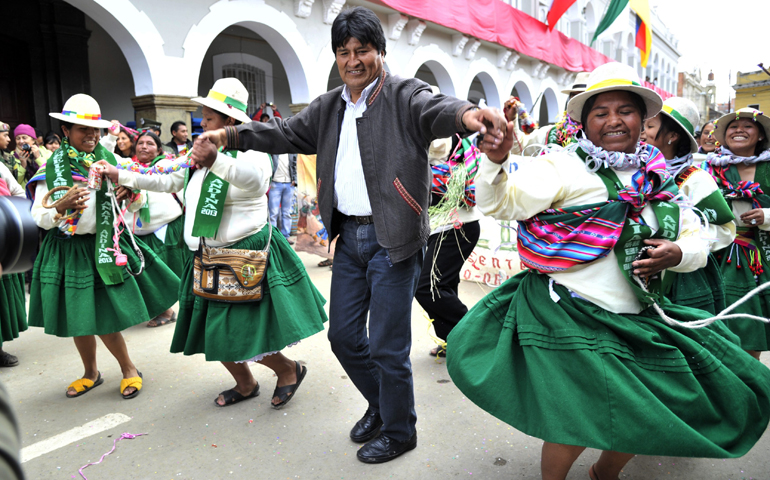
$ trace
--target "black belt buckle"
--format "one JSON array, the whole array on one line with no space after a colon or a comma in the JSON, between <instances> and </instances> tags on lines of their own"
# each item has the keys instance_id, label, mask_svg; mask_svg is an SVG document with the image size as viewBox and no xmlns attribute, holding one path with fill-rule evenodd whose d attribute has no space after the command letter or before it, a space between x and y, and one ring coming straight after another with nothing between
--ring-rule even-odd
<instances>
[{"instance_id":1,"label":"black belt buckle","mask_svg":"<svg viewBox=\"0 0 770 480\"><path fill-rule=\"evenodd\" d=\"M372 224L373 222L373 216L369 215L371 216L352 216L359 225L365 225Z\"/></svg>"}]
</instances>

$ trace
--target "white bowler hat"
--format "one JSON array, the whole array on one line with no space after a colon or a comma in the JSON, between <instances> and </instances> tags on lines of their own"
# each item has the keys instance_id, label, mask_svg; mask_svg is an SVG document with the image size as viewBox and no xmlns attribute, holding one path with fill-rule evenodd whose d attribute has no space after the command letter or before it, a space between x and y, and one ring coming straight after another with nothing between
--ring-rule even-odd
<instances>
[{"instance_id":1,"label":"white bowler hat","mask_svg":"<svg viewBox=\"0 0 770 480\"><path fill-rule=\"evenodd\" d=\"M696 106L693 102L687 99L679 97L670 97L664 102L660 113L669 117L675 121L686 133L690 143L690 153L697 153L698 149L698 144L694 137L695 128L700 122L700 116Z\"/></svg>"},{"instance_id":2,"label":"white bowler hat","mask_svg":"<svg viewBox=\"0 0 770 480\"><path fill-rule=\"evenodd\" d=\"M98 104L94 98L85 94L75 94L66 101L64 105L61 113L56 112L48 113L52 117L66 122L98 128L108 128L112 125L110 121L102 120L100 108Z\"/></svg>"},{"instance_id":3,"label":"white bowler hat","mask_svg":"<svg viewBox=\"0 0 770 480\"><path fill-rule=\"evenodd\" d=\"M223 78L216 81L209 91L207 97L197 97L191 100L195 102L222 113L244 123L251 122L251 118L247 115L248 92L241 82L235 78Z\"/></svg>"},{"instance_id":4,"label":"white bowler hat","mask_svg":"<svg viewBox=\"0 0 770 480\"><path fill-rule=\"evenodd\" d=\"M663 103L662 98L654 91L641 85L635 69L627 65L616 62L612 62L597 67L589 76L585 92L578 94L569 101L567 110L572 119L580 120L585 102L590 98L599 94L611 91L628 91L639 95L646 105L648 118L659 113Z\"/></svg>"},{"instance_id":5,"label":"white bowler hat","mask_svg":"<svg viewBox=\"0 0 770 480\"><path fill-rule=\"evenodd\" d=\"M435 162L447 160L451 153L452 147L452 137L436 139L429 144L428 157L429 162Z\"/></svg>"},{"instance_id":6,"label":"white bowler hat","mask_svg":"<svg viewBox=\"0 0 770 480\"><path fill-rule=\"evenodd\" d=\"M566 94L577 93L581 93L585 91L587 87L587 82L591 72L579 72L576 77L571 88L565 89L560 92Z\"/></svg>"},{"instance_id":7,"label":"white bowler hat","mask_svg":"<svg viewBox=\"0 0 770 480\"><path fill-rule=\"evenodd\" d=\"M766 135L770 135L770 117L763 114L763 112L753 108L746 107L725 115L721 117L714 122L715 129L712 134L717 139L721 145L726 145L725 140L725 135L727 128L732 121L741 118L751 118L756 122L760 123L764 128Z\"/></svg>"}]
</instances>

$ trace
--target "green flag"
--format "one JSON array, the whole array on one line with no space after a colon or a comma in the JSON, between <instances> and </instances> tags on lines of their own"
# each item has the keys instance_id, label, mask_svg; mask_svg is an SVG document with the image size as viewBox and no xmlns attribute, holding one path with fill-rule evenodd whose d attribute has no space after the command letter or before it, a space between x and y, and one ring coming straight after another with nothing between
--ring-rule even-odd
<instances>
[{"instance_id":1,"label":"green flag","mask_svg":"<svg viewBox=\"0 0 770 480\"><path fill-rule=\"evenodd\" d=\"M628 4L630 0L612 0L608 6L603 17L594 34L593 38L589 44L592 45L600 34L610 27Z\"/></svg>"}]
</instances>

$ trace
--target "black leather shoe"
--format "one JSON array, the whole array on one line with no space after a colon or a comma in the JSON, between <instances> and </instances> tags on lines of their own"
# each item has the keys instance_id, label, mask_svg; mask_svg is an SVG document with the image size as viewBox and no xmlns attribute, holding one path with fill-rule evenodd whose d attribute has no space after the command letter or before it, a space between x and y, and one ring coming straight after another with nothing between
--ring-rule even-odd
<instances>
[{"instance_id":1,"label":"black leather shoe","mask_svg":"<svg viewBox=\"0 0 770 480\"><path fill-rule=\"evenodd\" d=\"M404 453L417 447L417 436L415 432L412 438L405 442L399 442L383 434L372 440L359 449L357 453L357 458L362 462L375 464L387 462L394 459Z\"/></svg>"},{"instance_id":2,"label":"black leather shoe","mask_svg":"<svg viewBox=\"0 0 770 480\"><path fill-rule=\"evenodd\" d=\"M363 443L368 441L377 436L383 423L383 422L378 412L375 412L368 408L364 415L355 425L351 430L350 435L351 440L357 443Z\"/></svg>"}]
</instances>

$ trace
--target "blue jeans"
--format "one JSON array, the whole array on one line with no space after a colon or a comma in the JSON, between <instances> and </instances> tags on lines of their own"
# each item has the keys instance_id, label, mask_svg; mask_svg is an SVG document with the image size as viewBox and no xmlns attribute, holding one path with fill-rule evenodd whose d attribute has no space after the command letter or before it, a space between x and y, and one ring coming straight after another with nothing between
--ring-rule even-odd
<instances>
[{"instance_id":1,"label":"blue jeans","mask_svg":"<svg viewBox=\"0 0 770 480\"><path fill-rule=\"evenodd\" d=\"M330 301L329 330L328 334L332 349L351 380L368 402L371 409L379 412L384 423L381 432L398 441L407 441L415 432L416 417L410 356L411 342L411 310L423 260L422 250L400 263L392 264L385 249L377 243L374 224L360 225L354 220L345 218L341 225L335 249ZM367 315L369 322L367 336Z\"/></svg>"},{"instance_id":2,"label":"blue jeans","mask_svg":"<svg viewBox=\"0 0 770 480\"><path fill-rule=\"evenodd\" d=\"M282 183L272 182L268 194L269 220L272 225L278 228L287 239L290 235L292 223L291 215L293 204L295 187L290 183ZM278 224L279 212L281 221L280 226Z\"/></svg>"}]
</instances>

